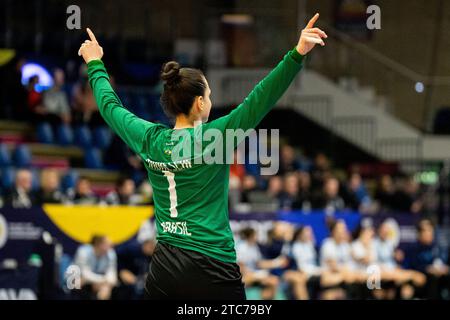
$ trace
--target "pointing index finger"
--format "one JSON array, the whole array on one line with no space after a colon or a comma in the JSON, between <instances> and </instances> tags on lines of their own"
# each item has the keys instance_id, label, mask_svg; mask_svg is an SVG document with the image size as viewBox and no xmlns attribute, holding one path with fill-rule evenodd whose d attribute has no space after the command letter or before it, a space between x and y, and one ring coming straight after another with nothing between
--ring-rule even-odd
<instances>
[{"instance_id":1,"label":"pointing index finger","mask_svg":"<svg viewBox=\"0 0 450 320\"><path fill-rule=\"evenodd\" d=\"M314 26L314 25L318 19L319 17L319 13L316 13L311 19L308 23L306 28L313 28Z\"/></svg>"},{"instance_id":2,"label":"pointing index finger","mask_svg":"<svg viewBox=\"0 0 450 320\"><path fill-rule=\"evenodd\" d=\"M90 29L91 28L87 28L87 32L91 40L92 41L96 43L97 43L97 40L94 34Z\"/></svg>"}]
</instances>

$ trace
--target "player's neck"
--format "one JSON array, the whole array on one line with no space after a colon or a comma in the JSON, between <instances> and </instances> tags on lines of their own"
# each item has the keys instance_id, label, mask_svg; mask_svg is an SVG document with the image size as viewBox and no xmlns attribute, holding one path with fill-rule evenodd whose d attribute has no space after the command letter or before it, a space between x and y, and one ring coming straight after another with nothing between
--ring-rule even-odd
<instances>
[{"instance_id":1,"label":"player's neck","mask_svg":"<svg viewBox=\"0 0 450 320\"><path fill-rule=\"evenodd\" d=\"M174 129L178 129L191 128L195 127L201 120L197 119L193 119L187 116L183 115L179 115L176 119Z\"/></svg>"}]
</instances>

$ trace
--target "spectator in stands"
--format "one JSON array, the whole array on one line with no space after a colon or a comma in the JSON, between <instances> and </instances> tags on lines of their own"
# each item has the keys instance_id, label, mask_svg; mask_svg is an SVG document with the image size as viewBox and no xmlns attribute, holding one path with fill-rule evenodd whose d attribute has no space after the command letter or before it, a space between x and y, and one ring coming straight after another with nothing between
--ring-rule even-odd
<instances>
[{"instance_id":1,"label":"spectator in stands","mask_svg":"<svg viewBox=\"0 0 450 320\"><path fill-rule=\"evenodd\" d=\"M282 264L287 264L286 260L282 261L265 260L263 258L258 244L255 230L251 228L246 228L241 231L241 239L237 242L236 247L237 261L241 269L243 281L247 287L256 286L262 286L261 298L266 300L270 300L274 298L278 289L279 281L278 277L270 274L269 270L278 267Z\"/></svg>"},{"instance_id":2,"label":"spectator in stands","mask_svg":"<svg viewBox=\"0 0 450 320\"><path fill-rule=\"evenodd\" d=\"M355 280L354 289L358 289L357 294L358 298L365 299L369 298L369 292L366 284L367 280L372 280L374 285L379 284L380 278L368 278L370 268L376 264L377 260L377 253L374 238L375 232L372 223L365 219L355 232L354 240L351 244L351 253L353 260L352 272Z\"/></svg>"},{"instance_id":3,"label":"spectator in stands","mask_svg":"<svg viewBox=\"0 0 450 320\"><path fill-rule=\"evenodd\" d=\"M418 235L417 242L408 252L408 258L411 268L425 274L427 278L427 280L424 293L426 298L433 299L442 299L444 290L448 296L450 289L450 283L449 266L447 263L447 259L446 254L438 244L435 238L435 228L432 222L427 219L423 219L418 223L417 228Z\"/></svg>"},{"instance_id":4,"label":"spectator in stands","mask_svg":"<svg viewBox=\"0 0 450 320\"><path fill-rule=\"evenodd\" d=\"M364 184L360 174L355 172L353 172L350 176L346 186L343 191L344 196L344 200L347 206L348 207L354 210L358 210L364 212L365 212L370 208L371 204L371 199Z\"/></svg>"},{"instance_id":5,"label":"spectator in stands","mask_svg":"<svg viewBox=\"0 0 450 320\"><path fill-rule=\"evenodd\" d=\"M361 226L356 230L355 235L355 239L351 244L351 251L355 264L354 263L355 269L360 271L365 272L367 268L377 262L377 253L374 238L375 233L373 228L371 224L369 223L364 224L364 221Z\"/></svg>"},{"instance_id":6,"label":"spectator in stands","mask_svg":"<svg viewBox=\"0 0 450 320\"><path fill-rule=\"evenodd\" d=\"M105 200L108 205L139 205L139 200L135 193L135 184L133 180L126 177L122 177L117 180L115 190L110 192L106 195Z\"/></svg>"},{"instance_id":7,"label":"spectator in stands","mask_svg":"<svg viewBox=\"0 0 450 320\"><path fill-rule=\"evenodd\" d=\"M117 257L110 241L106 236L94 235L90 244L80 246L77 250L73 263L81 269L82 297L86 299L91 299L106 300L110 299L112 290L117 282Z\"/></svg>"},{"instance_id":8,"label":"spectator in stands","mask_svg":"<svg viewBox=\"0 0 450 320\"><path fill-rule=\"evenodd\" d=\"M5 200L5 206L11 206L14 208L29 208L33 206L38 204L36 196L32 190L32 174L29 170L25 169L21 169L16 172L15 184L12 190L6 195Z\"/></svg>"},{"instance_id":9,"label":"spectator in stands","mask_svg":"<svg viewBox=\"0 0 450 320\"><path fill-rule=\"evenodd\" d=\"M27 86L27 99L28 111L31 115L33 122L39 122L43 114L45 114L45 109L43 105L42 93L38 92L36 87L39 83L39 75L34 75L29 78Z\"/></svg>"},{"instance_id":10,"label":"spectator in stands","mask_svg":"<svg viewBox=\"0 0 450 320\"><path fill-rule=\"evenodd\" d=\"M301 169L301 163L300 159L296 156L296 151L292 146L287 144L283 144L281 147L280 154L280 161L279 174L284 175L290 172L296 171Z\"/></svg>"},{"instance_id":11,"label":"spectator in stands","mask_svg":"<svg viewBox=\"0 0 450 320\"><path fill-rule=\"evenodd\" d=\"M374 242L376 251L377 261L376 265L380 268L381 274L381 280L386 281L382 288L373 292L374 296L379 299L395 299L397 291L397 287L401 287L401 294L402 298L412 298L412 290L415 292L417 288L421 288L425 284L426 278L422 273L412 270L407 270L400 267L400 265L404 260L404 255L403 251L397 248L392 237L392 231L391 226L386 220L378 227L378 236ZM415 287L410 289L410 282Z\"/></svg>"},{"instance_id":12,"label":"spectator in stands","mask_svg":"<svg viewBox=\"0 0 450 320\"><path fill-rule=\"evenodd\" d=\"M54 84L51 88L43 93L43 112L41 121L45 121L50 123L55 126L64 123L70 123L71 118L70 113L70 109L67 95L63 89L65 81L65 75L63 69L55 69L53 75L53 80Z\"/></svg>"},{"instance_id":13,"label":"spectator in stands","mask_svg":"<svg viewBox=\"0 0 450 320\"><path fill-rule=\"evenodd\" d=\"M96 102L94 98L92 90L87 78L87 72L86 67L83 63L80 67L80 78L77 84L75 84L73 89L72 96L73 114L74 122L78 125L89 125L90 127L94 127L104 125L104 121L99 113Z\"/></svg>"},{"instance_id":14,"label":"spectator in stands","mask_svg":"<svg viewBox=\"0 0 450 320\"><path fill-rule=\"evenodd\" d=\"M125 246L117 250L118 262L118 272L120 285L117 289L117 298L127 300L133 300L142 299L144 296L144 286L149 264L155 248L156 242L154 238L147 238L142 240L142 242L134 242L130 245Z\"/></svg>"},{"instance_id":15,"label":"spectator in stands","mask_svg":"<svg viewBox=\"0 0 450 320\"><path fill-rule=\"evenodd\" d=\"M272 272L280 275L289 266L289 262L287 258L289 257L290 245L294 232L293 227L291 224L284 222L275 222L272 229L269 230L268 235L267 242L260 246L262 254L265 259L276 260L277 258L280 262L280 266L277 268L272 268Z\"/></svg>"},{"instance_id":16,"label":"spectator in stands","mask_svg":"<svg viewBox=\"0 0 450 320\"><path fill-rule=\"evenodd\" d=\"M267 190L266 192L268 197L279 202L281 195L283 191L283 180L281 176L275 175L277 176L271 176L268 181L268 185Z\"/></svg>"},{"instance_id":17,"label":"spectator in stands","mask_svg":"<svg viewBox=\"0 0 450 320\"><path fill-rule=\"evenodd\" d=\"M142 171L143 167L141 159L127 146L119 136L114 135L112 139L111 143L105 152L104 160L105 164L118 170L127 175L131 176L137 171Z\"/></svg>"},{"instance_id":18,"label":"spectator in stands","mask_svg":"<svg viewBox=\"0 0 450 320\"><path fill-rule=\"evenodd\" d=\"M153 189L151 185L148 180L144 180L140 185L138 188L137 198L140 205L149 205L153 204Z\"/></svg>"},{"instance_id":19,"label":"spectator in stands","mask_svg":"<svg viewBox=\"0 0 450 320\"><path fill-rule=\"evenodd\" d=\"M302 204L298 197L299 193L299 181L297 173L293 172L285 174L284 180L283 191L280 197L280 209L288 211L301 209Z\"/></svg>"},{"instance_id":20,"label":"spectator in stands","mask_svg":"<svg viewBox=\"0 0 450 320\"><path fill-rule=\"evenodd\" d=\"M80 177L76 183L75 190L69 190L68 195L68 202L74 204L89 205L93 205L98 203L98 198L93 192L91 188L91 184L89 179L85 177Z\"/></svg>"},{"instance_id":21,"label":"spectator in stands","mask_svg":"<svg viewBox=\"0 0 450 320\"><path fill-rule=\"evenodd\" d=\"M251 193L257 190L258 188L257 182L256 178L252 175L245 175L242 180L241 193L241 202L246 203L250 203L251 201Z\"/></svg>"},{"instance_id":22,"label":"spectator in stands","mask_svg":"<svg viewBox=\"0 0 450 320\"><path fill-rule=\"evenodd\" d=\"M242 180L246 174L245 167L240 160L239 149L235 149L234 154L233 163L230 164L229 187L229 205L231 210L235 210L237 206L241 203L241 196Z\"/></svg>"},{"instance_id":23,"label":"spectator in stands","mask_svg":"<svg viewBox=\"0 0 450 320\"><path fill-rule=\"evenodd\" d=\"M408 177L402 186L402 188L395 193L393 199L393 206L396 211L403 212L409 212L414 214L418 214L422 212L423 204L422 196L420 192L420 184L412 177Z\"/></svg>"},{"instance_id":24,"label":"spectator in stands","mask_svg":"<svg viewBox=\"0 0 450 320\"><path fill-rule=\"evenodd\" d=\"M296 231L294 235L294 241L291 249L291 253L296 265L297 270L292 273L285 272L285 278L289 283L289 276L297 279L299 273L305 276L309 289L306 293L308 296L312 294L311 298L315 298L318 297L318 292L321 288L324 289L335 287L343 283L344 280L341 274L331 272L320 266L318 262L317 252L316 251L313 230L310 226L300 226ZM297 285L299 292L296 292L296 296L299 300L304 293L303 287ZM327 298L326 291L324 297ZM302 282L302 279L296 281Z\"/></svg>"},{"instance_id":25,"label":"spectator in stands","mask_svg":"<svg viewBox=\"0 0 450 320\"><path fill-rule=\"evenodd\" d=\"M340 197L339 192L339 181L333 177L329 177L324 181L322 194L318 198L315 207L324 210L329 213L333 213L337 211L341 211L345 209L345 205L344 200Z\"/></svg>"},{"instance_id":26,"label":"spectator in stands","mask_svg":"<svg viewBox=\"0 0 450 320\"><path fill-rule=\"evenodd\" d=\"M375 197L374 197L378 204L379 210L384 211L390 211L392 208L392 204L394 200L395 191L395 187L393 182L391 176L387 175L382 175L378 182L377 188L375 193Z\"/></svg>"},{"instance_id":27,"label":"spectator in stands","mask_svg":"<svg viewBox=\"0 0 450 320\"><path fill-rule=\"evenodd\" d=\"M54 169L45 169L41 171L40 182L40 188L37 195L38 202L39 204L50 203L64 203L64 197L63 193L59 189L60 182L60 178L58 172Z\"/></svg>"},{"instance_id":28,"label":"spectator in stands","mask_svg":"<svg viewBox=\"0 0 450 320\"><path fill-rule=\"evenodd\" d=\"M394 240L392 237L392 229L388 221L384 221L378 228L378 236L375 242L377 253L377 262L382 269L391 270L397 268L398 264L402 263L404 259L404 255L403 251L397 248Z\"/></svg>"},{"instance_id":29,"label":"spectator in stands","mask_svg":"<svg viewBox=\"0 0 450 320\"><path fill-rule=\"evenodd\" d=\"M311 210L312 206L313 195L312 194L311 176L309 172L304 171L300 171L298 172L299 182L299 187L298 200L301 204L301 209L305 212L307 212Z\"/></svg>"},{"instance_id":30,"label":"spectator in stands","mask_svg":"<svg viewBox=\"0 0 450 320\"><path fill-rule=\"evenodd\" d=\"M325 179L330 176L331 166L330 161L327 156L323 153L318 153L315 158L311 173L312 183L312 188L315 189L322 189Z\"/></svg>"},{"instance_id":31,"label":"spectator in stands","mask_svg":"<svg viewBox=\"0 0 450 320\"><path fill-rule=\"evenodd\" d=\"M350 236L346 225L343 220L337 220L330 225L330 230L331 236L323 241L320 251L320 265L326 270L338 277L342 277L342 280L347 284L351 284L356 280L353 271L353 261L351 253ZM346 294L341 288L328 290L327 295L323 295L328 299L340 299L345 298Z\"/></svg>"}]
</instances>

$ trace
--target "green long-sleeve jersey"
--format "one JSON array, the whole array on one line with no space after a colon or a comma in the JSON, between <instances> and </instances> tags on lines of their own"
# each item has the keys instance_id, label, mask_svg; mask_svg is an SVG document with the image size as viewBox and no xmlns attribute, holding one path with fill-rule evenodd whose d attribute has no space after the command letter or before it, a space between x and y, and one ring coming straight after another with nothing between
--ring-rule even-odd
<instances>
[{"instance_id":1,"label":"green long-sleeve jersey","mask_svg":"<svg viewBox=\"0 0 450 320\"><path fill-rule=\"evenodd\" d=\"M281 62L260 82L256 86L243 102L227 115L199 125L194 128L175 129L141 119L126 109L110 85L108 74L101 59L88 62L88 75L100 113L114 132L119 135L128 146L141 157L148 173L149 180L153 188L158 241L186 249L196 251L225 262L236 262L236 257L233 237L229 222L228 203L229 161L220 162L195 161L201 156L211 152L211 146L219 140L215 139L208 143L201 141L209 128L221 132L241 129L245 131L254 128L278 101L301 69L304 57L295 48L286 54ZM174 156L177 146L187 145L200 152L179 152ZM233 138L233 148L240 142ZM230 145L224 139L222 145Z\"/></svg>"}]
</instances>

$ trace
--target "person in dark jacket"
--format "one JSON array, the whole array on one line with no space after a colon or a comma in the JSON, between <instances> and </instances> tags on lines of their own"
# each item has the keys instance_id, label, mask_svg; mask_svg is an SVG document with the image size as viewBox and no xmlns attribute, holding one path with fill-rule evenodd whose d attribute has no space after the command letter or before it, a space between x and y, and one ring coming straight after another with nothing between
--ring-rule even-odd
<instances>
[{"instance_id":1,"label":"person in dark jacket","mask_svg":"<svg viewBox=\"0 0 450 320\"><path fill-rule=\"evenodd\" d=\"M35 194L32 190L32 173L26 169L22 169L17 171L15 180L15 184L11 191L6 195L5 200L5 206L9 206L15 208L29 208L38 204L37 198Z\"/></svg>"},{"instance_id":2,"label":"person in dark jacket","mask_svg":"<svg viewBox=\"0 0 450 320\"><path fill-rule=\"evenodd\" d=\"M450 292L450 283L449 268L446 255L435 240L435 230L434 226L430 220L425 219L420 221L417 227L418 236L417 241L414 246L412 246L408 254L410 267L415 270L422 272L427 276L427 283L424 292L425 298L434 299L442 299L444 291Z\"/></svg>"}]
</instances>

